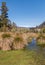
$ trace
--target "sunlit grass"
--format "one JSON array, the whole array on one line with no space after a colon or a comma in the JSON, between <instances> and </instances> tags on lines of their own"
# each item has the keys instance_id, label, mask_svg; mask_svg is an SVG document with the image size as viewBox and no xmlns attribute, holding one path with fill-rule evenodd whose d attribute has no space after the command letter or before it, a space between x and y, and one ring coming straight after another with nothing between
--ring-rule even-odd
<instances>
[{"instance_id":1,"label":"sunlit grass","mask_svg":"<svg viewBox=\"0 0 45 65\"><path fill-rule=\"evenodd\" d=\"M45 57L44 53L39 52L39 53L34 51L26 50L17 50L13 51L0 51L0 65L45 65Z\"/></svg>"}]
</instances>

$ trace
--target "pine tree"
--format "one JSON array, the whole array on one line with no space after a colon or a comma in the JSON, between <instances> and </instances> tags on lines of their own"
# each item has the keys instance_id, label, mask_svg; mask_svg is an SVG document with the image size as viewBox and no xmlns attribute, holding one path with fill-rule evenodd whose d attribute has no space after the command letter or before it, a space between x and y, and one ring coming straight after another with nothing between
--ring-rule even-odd
<instances>
[{"instance_id":1,"label":"pine tree","mask_svg":"<svg viewBox=\"0 0 45 65\"><path fill-rule=\"evenodd\" d=\"M8 12L7 14L8 9L6 5L6 2L2 2L1 11L2 19L8 18Z\"/></svg>"},{"instance_id":2,"label":"pine tree","mask_svg":"<svg viewBox=\"0 0 45 65\"><path fill-rule=\"evenodd\" d=\"M1 17L2 19L3 31L6 31L6 29L8 22L8 12L7 14L8 9L6 5L6 2L2 2L1 11Z\"/></svg>"}]
</instances>

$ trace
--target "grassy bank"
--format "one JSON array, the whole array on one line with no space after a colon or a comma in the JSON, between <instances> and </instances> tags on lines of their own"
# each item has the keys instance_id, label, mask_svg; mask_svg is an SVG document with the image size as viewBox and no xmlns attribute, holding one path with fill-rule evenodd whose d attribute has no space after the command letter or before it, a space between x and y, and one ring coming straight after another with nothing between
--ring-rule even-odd
<instances>
[{"instance_id":1,"label":"grassy bank","mask_svg":"<svg viewBox=\"0 0 45 65\"><path fill-rule=\"evenodd\" d=\"M41 52L37 52L28 50L29 51L25 50L26 51L22 50L18 50L14 51L0 51L0 65L45 65L45 53Z\"/></svg>"}]
</instances>

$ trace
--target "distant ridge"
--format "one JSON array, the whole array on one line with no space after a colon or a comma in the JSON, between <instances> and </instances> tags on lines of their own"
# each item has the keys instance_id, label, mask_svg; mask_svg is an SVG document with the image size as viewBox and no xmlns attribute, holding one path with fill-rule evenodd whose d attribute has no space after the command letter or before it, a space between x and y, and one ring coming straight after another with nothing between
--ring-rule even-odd
<instances>
[{"instance_id":1,"label":"distant ridge","mask_svg":"<svg viewBox=\"0 0 45 65\"><path fill-rule=\"evenodd\" d=\"M38 26L38 28L45 28L45 20L43 23Z\"/></svg>"}]
</instances>

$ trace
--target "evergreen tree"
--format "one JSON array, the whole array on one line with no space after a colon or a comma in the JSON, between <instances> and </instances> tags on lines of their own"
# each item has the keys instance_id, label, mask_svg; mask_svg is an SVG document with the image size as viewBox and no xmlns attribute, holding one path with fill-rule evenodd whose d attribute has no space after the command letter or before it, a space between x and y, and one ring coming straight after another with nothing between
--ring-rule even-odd
<instances>
[{"instance_id":1,"label":"evergreen tree","mask_svg":"<svg viewBox=\"0 0 45 65\"><path fill-rule=\"evenodd\" d=\"M6 5L6 2L2 2L1 11L1 15L2 21L3 29L5 32L8 22L8 12L7 14L8 9Z\"/></svg>"},{"instance_id":2,"label":"evergreen tree","mask_svg":"<svg viewBox=\"0 0 45 65\"><path fill-rule=\"evenodd\" d=\"M8 10L8 9L6 5L6 2L2 2L1 10L0 23L0 27L1 31L11 31L11 29L16 30L16 25L13 21L13 24L11 24L11 22L8 17L8 12L7 14Z\"/></svg>"},{"instance_id":3,"label":"evergreen tree","mask_svg":"<svg viewBox=\"0 0 45 65\"><path fill-rule=\"evenodd\" d=\"M3 19L8 18L8 12L7 14L8 9L6 5L6 2L2 2L1 11L2 20Z\"/></svg>"}]
</instances>

